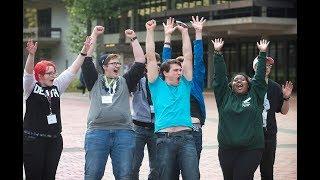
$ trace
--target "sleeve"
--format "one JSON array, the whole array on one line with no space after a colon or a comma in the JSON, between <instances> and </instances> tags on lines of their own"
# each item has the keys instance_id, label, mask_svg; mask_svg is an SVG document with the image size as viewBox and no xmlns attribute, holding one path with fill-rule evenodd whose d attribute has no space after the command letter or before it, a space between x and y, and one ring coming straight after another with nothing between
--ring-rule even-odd
<instances>
[{"instance_id":1,"label":"sleeve","mask_svg":"<svg viewBox=\"0 0 320 180\"><path fill-rule=\"evenodd\" d=\"M162 55L162 59L164 63L165 62L169 60L170 58L171 60L172 53L172 49L168 47L163 47Z\"/></svg>"},{"instance_id":2,"label":"sleeve","mask_svg":"<svg viewBox=\"0 0 320 180\"><path fill-rule=\"evenodd\" d=\"M75 78L75 74L74 74L68 69L67 69L64 71L55 79L54 80L53 84L56 85L58 89L60 94L62 94L67 88L70 84L73 79Z\"/></svg>"},{"instance_id":3,"label":"sleeve","mask_svg":"<svg viewBox=\"0 0 320 180\"><path fill-rule=\"evenodd\" d=\"M278 100L277 98L278 102L277 105L278 105L275 111L278 113L282 112L281 111L284 100L283 99L283 94L282 89L280 85L277 85L278 97L277 96Z\"/></svg>"},{"instance_id":4,"label":"sleeve","mask_svg":"<svg viewBox=\"0 0 320 180\"><path fill-rule=\"evenodd\" d=\"M32 91L35 85L36 81L34 75L35 74L29 74L25 71L24 70L23 81L23 85L24 95L26 99L28 98Z\"/></svg>"},{"instance_id":5,"label":"sleeve","mask_svg":"<svg viewBox=\"0 0 320 180\"><path fill-rule=\"evenodd\" d=\"M198 86L202 93L203 92L205 73L205 67L203 61L203 41L201 40L195 40L194 42L193 40L194 50L194 64L193 79L193 83Z\"/></svg>"},{"instance_id":6,"label":"sleeve","mask_svg":"<svg viewBox=\"0 0 320 180\"><path fill-rule=\"evenodd\" d=\"M213 57L214 61L213 66L214 64L213 70L214 68L213 82L212 84L215 96L216 101L218 108L222 103L223 99L227 92L231 91L231 90L228 86L228 82L226 65L222 54L217 54L215 53Z\"/></svg>"},{"instance_id":7,"label":"sleeve","mask_svg":"<svg viewBox=\"0 0 320 180\"><path fill-rule=\"evenodd\" d=\"M143 63L135 62L128 72L126 72L123 76L126 80L127 85L130 93L134 91L136 86L139 81L143 76L145 71L145 64Z\"/></svg>"},{"instance_id":8,"label":"sleeve","mask_svg":"<svg viewBox=\"0 0 320 180\"><path fill-rule=\"evenodd\" d=\"M87 91L91 91L91 90L98 78L98 73L96 69L92 60L92 57L86 57L81 67L83 75L83 77L86 87L89 90Z\"/></svg>"},{"instance_id":9,"label":"sleeve","mask_svg":"<svg viewBox=\"0 0 320 180\"><path fill-rule=\"evenodd\" d=\"M155 100L157 98L158 92L160 89L161 80L162 82L163 80L158 76L155 81L151 82L153 83L148 82L149 87L152 98L152 100Z\"/></svg>"},{"instance_id":10,"label":"sleeve","mask_svg":"<svg viewBox=\"0 0 320 180\"><path fill-rule=\"evenodd\" d=\"M263 104L264 98L264 96L267 91L267 85L265 80L266 66L266 52L260 52L258 58L257 69L255 74L251 81L251 90L253 90L257 96L259 101Z\"/></svg>"}]
</instances>

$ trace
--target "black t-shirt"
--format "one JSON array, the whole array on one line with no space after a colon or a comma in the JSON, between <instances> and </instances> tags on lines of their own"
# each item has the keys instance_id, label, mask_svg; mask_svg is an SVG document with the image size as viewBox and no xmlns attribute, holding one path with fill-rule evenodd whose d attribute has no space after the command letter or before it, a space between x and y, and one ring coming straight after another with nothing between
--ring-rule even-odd
<instances>
[{"instance_id":1,"label":"black t-shirt","mask_svg":"<svg viewBox=\"0 0 320 180\"><path fill-rule=\"evenodd\" d=\"M40 83L36 83L33 90L29 96L26 101L26 110L23 125L23 129L31 131L37 133L41 133L53 135L56 135L60 133L62 129L61 126L60 103L60 94L58 90L57 86L45 87L41 87ZM51 108L51 112L56 115L57 122L52 124L48 124L47 116L50 115L50 106Z\"/></svg>"},{"instance_id":2,"label":"black t-shirt","mask_svg":"<svg viewBox=\"0 0 320 180\"><path fill-rule=\"evenodd\" d=\"M277 130L276 116L275 113L277 113L281 112L281 108L283 104L283 95L281 86L273 80L269 79L268 81L267 98L269 100L270 108L268 111L267 116L267 126L265 130L265 137L268 138L268 137L272 138L276 136Z\"/></svg>"}]
</instances>

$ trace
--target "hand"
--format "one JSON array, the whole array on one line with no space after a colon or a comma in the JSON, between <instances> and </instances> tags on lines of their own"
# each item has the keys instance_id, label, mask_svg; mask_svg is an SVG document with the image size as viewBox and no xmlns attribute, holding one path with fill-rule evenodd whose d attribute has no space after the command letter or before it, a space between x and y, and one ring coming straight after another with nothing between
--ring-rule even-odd
<instances>
[{"instance_id":1,"label":"hand","mask_svg":"<svg viewBox=\"0 0 320 180\"><path fill-rule=\"evenodd\" d=\"M102 26L95 26L92 33L96 35L97 36L104 33L104 29L106 29Z\"/></svg>"},{"instance_id":2,"label":"hand","mask_svg":"<svg viewBox=\"0 0 320 180\"><path fill-rule=\"evenodd\" d=\"M92 38L89 36L87 36L85 42L84 43L84 47L81 52L82 53L87 54L88 51L92 44L92 40L91 42Z\"/></svg>"},{"instance_id":3,"label":"hand","mask_svg":"<svg viewBox=\"0 0 320 180\"><path fill-rule=\"evenodd\" d=\"M163 24L165 35L171 35L172 33L176 28L175 26L174 28L174 18L169 17L167 20L167 21L166 25L164 22Z\"/></svg>"},{"instance_id":4,"label":"hand","mask_svg":"<svg viewBox=\"0 0 320 180\"><path fill-rule=\"evenodd\" d=\"M282 90L284 99L285 98L289 98L291 95L293 87L293 85L291 81L288 82L287 80L285 85L282 85Z\"/></svg>"},{"instance_id":5,"label":"hand","mask_svg":"<svg viewBox=\"0 0 320 180\"><path fill-rule=\"evenodd\" d=\"M129 29L125 30L125 32L126 37L127 37L131 39L135 37L136 37L136 35L134 31L130 29Z\"/></svg>"},{"instance_id":6,"label":"hand","mask_svg":"<svg viewBox=\"0 0 320 180\"><path fill-rule=\"evenodd\" d=\"M195 19L193 15L192 17L192 21L190 21L192 25L196 31L202 31L203 25L206 21L206 19L204 19L204 17L201 18L199 22L199 18L197 15Z\"/></svg>"},{"instance_id":7,"label":"hand","mask_svg":"<svg viewBox=\"0 0 320 180\"><path fill-rule=\"evenodd\" d=\"M146 29L149 30L154 30L156 26L156 22L153 18L152 20L149 20L145 25Z\"/></svg>"},{"instance_id":8,"label":"hand","mask_svg":"<svg viewBox=\"0 0 320 180\"><path fill-rule=\"evenodd\" d=\"M217 39L213 40L215 41L211 40L214 46L214 49L217 51L221 51L222 48L224 44L224 40L223 42L221 37L220 39Z\"/></svg>"},{"instance_id":9,"label":"hand","mask_svg":"<svg viewBox=\"0 0 320 180\"><path fill-rule=\"evenodd\" d=\"M37 50L37 42L33 43L33 40L29 38L27 43L27 47L26 48L29 53L29 54L34 55L35 55L35 54Z\"/></svg>"},{"instance_id":10,"label":"hand","mask_svg":"<svg viewBox=\"0 0 320 180\"><path fill-rule=\"evenodd\" d=\"M266 52L267 50L268 45L270 41L268 41L264 39L263 39L261 40L260 41L260 45L257 41L257 46L261 53L262 52Z\"/></svg>"}]
</instances>

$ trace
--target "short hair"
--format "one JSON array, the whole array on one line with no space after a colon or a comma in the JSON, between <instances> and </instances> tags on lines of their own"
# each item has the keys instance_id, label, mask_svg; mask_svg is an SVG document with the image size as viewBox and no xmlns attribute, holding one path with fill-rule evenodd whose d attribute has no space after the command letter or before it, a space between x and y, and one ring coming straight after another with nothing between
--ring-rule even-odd
<instances>
[{"instance_id":1,"label":"short hair","mask_svg":"<svg viewBox=\"0 0 320 180\"><path fill-rule=\"evenodd\" d=\"M169 72L171 64L176 64L180 66L181 67L182 67L181 62L175 59L169 59L169 60L161 64L160 70L160 74L163 75L164 70L165 72Z\"/></svg>"},{"instance_id":2,"label":"short hair","mask_svg":"<svg viewBox=\"0 0 320 180\"><path fill-rule=\"evenodd\" d=\"M43 60L39 60L41 61L37 63L34 68L34 75L36 80L39 81L39 75L44 75L46 72L47 67L50 66L54 67L54 70L56 70L56 66L55 66L54 62L48 59L41 59Z\"/></svg>"},{"instance_id":3,"label":"short hair","mask_svg":"<svg viewBox=\"0 0 320 180\"><path fill-rule=\"evenodd\" d=\"M101 68L103 73L104 73L103 65L107 64L110 60L116 58L120 58L120 55L118 54L102 54L99 59L99 62L98 62Z\"/></svg>"},{"instance_id":4,"label":"short hair","mask_svg":"<svg viewBox=\"0 0 320 180\"><path fill-rule=\"evenodd\" d=\"M181 62L181 64L184 60L184 57L183 56L179 56L175 59Z\"/></svg>"}]
</instances>

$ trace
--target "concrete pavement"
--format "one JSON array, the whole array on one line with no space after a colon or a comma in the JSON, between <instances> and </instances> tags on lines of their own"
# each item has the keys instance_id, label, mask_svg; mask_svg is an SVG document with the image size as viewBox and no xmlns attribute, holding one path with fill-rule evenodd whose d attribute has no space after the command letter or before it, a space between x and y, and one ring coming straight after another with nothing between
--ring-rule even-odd
<instances>
[{"instance_id":1,"label":"concrete pavement","mask_svg":"<svg viewBox=\"0 0 320 180\"><path fill-rule=\"evenodd\" d=\"M62 125L63 131L64 147L57 171L56 178L58 180L78 180L84 178L84 136L86 128L86 119L89 109L89 104L88 93L84 96L80 93L64 93L61 98ZM290 99L290 108L289 113L285 116L277 113L277 119L279 131L278 134L278 141L275 164L274 173L276 180L293 180L297 179L297 114L296 95ZM213 93L205 93L205 100L207 111L207 118L206 123L203 128L203 148L200 161L200 167L201 179L210 180L214 179L218 180L222 180L223 178L222 172L219 164L218 155L217 131L218 121L218 114ZM145 155L140 172L140 179L147 179L148 171L148 160L147 151L145 148ZM110 157L107 163L103 180L114 180ZM261 179L259 169L255 173L255 180Z\"/></svg>"}]
</instances>

